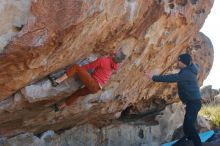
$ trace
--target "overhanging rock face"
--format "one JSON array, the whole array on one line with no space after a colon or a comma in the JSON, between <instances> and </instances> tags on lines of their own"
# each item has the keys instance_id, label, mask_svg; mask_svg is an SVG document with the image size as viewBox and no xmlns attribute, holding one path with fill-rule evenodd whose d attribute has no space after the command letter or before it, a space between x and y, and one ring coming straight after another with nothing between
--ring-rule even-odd
<instances>
[{"instance_id":1,"label":"overhanging rock face","mask_svg":"<svg viewBox=\"0 0 220 146\"><path fill-rule=\"evenodd\" d=\"M114 120L120 117L122 112L132 106L134 112L141 114L155 114L161 110L168 104L178 101L176 93L175 84L164 84L154 83L146 79L143 71L147 70L151 71L156 70L160 73L175 72L174 68L176 59L179 53L196 51L196 62L200 65L201 71L199 75L200 85L207 76L211 68L213 60L213 49L210 40L203 34L199 32L213 4L213 0L188 1L184 0L177 0L173 1L167 0L123 0L115 0L111 1L101 0L84 1L80 0L33 0L31 3L30 13L26 24L22 26L16 36L1 50L0 63L0 97L1 101L0 106L0 135L7 136L11 136L25 132L41 133L49 129L56 130L62 129L89 123L95 126L100 127L110 124ZM46 77L47 75L61 70L73 63L80 62L86 58L96 56L104 55L121 47L127 55L126 60L121 64L118 73L113 75L109 83L104 89L96 94L80 98L71 106L62 112L54 113L49 106L69 95L81 85L74 79L70 79L56 88L52 88ZM13 1L8 1L8 5L13 5ZM126 117L129 112L124 112ZM1 37L4 33L0 32Z\"/></svg>"}]
</instances>

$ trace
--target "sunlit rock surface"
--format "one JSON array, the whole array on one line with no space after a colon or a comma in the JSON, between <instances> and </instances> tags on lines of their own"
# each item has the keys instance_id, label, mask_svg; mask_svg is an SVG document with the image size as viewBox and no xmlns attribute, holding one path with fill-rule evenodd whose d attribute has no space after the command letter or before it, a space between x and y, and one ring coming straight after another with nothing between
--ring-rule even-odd
<instances>
[{"instance_id":1,"label":"sunlit rock surface","mask_svg":"<svg viewBox=\"0 0 220 146\"><path fill-rule=\"evenodd\" d=\"M3 36L12 30L13 19L7 19L1 22L6 26L3 33L1 27L0 36L6 42L11 41L6 45L1 43L0 66L0 135L5 137L27 132L36 134L44 132L50 129L56 131L63 129L86 124L90 124L98 128L110 125L119 118L125 119L133 113L137 115L148 116L156 115L168 105L179 100L177 96L177 92L174 84L167 84L155 83L147 80L144 74L144 70L153 71L160 73L165 73L176 72L175 63L179 54L183 52L196 52L194 59L199 66L201 71L199 75L200 86L207 76L211 68L213 60L213 48L210 40L203 34L199 32L213 4L213 0L188 1L182 0L115 0L111 1L101 0L31 0L31 7L28 8L30 1L15 1L18 3L17 8L24 2L27 10L23 14L21 18L20 28L16 35L10 35L6 38ZM66 81L58 87L52 87L46 76L50 74L62 73L70 64L79 63L89 58L105 55L120 48L127 54L126 60L121 64L118 72L112 76L111 80L104 88L104 89L96 94L79 98L74 104L66 109L62 112L55 113L50 106L68 96L80 86L76 78L70 79ZM13 0L0 2L5 3L10 6L14 6ZM12 9L11 14L19 14L17 10ZM157 121L156 118L148 117L146 121L153 119ZM0 12L1 17L6 11L6 10ZM149 122L145 125L151 125Z\"/></svg>"}]
</instances>

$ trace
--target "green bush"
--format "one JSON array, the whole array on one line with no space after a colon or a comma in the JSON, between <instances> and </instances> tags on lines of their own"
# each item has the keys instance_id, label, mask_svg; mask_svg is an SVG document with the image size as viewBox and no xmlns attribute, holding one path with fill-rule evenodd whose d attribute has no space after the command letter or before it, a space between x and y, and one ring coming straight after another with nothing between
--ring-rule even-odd
<instances>
[{"instance_id":1,"label":"green bush","mask_svg":"<svg viewBox=\"0 0 220 146\"><path fill-rule=\"evenodd\" d=\"M218 104L219 105L207 104L209 105L204 105L200 111L199 113L200 115L205 117L209 119L211 121L212 121L215 127L220 127L220 105Z\"/></svg>"}]
</instances>

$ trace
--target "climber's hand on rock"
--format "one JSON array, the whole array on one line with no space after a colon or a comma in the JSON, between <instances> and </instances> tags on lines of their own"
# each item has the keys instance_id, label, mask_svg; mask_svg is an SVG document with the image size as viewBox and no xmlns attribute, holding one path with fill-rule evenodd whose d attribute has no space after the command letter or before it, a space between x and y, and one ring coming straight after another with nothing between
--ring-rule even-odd
<instances>
[{"instance_id":1,"label":"climber's hand on rock","mask_svg":"<svg viewBox=\"0 0 220 146\"><path fill-rule=\"evenodd\" d=\"M155 75L159 75L160 70L158 69L156 69L152 71L144 71L145 74L148 80L152 80L152 77Z\"/></svg>"}]
</instances>

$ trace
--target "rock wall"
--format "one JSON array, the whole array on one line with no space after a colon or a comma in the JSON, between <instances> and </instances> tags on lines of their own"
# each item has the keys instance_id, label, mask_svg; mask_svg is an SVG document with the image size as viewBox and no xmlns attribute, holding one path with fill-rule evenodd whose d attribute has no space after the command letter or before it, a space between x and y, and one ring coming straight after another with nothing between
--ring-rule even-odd
<instances>
[{"instance_id":1,"label":"rock wall","mask_svg":"<svg viewBox=\"0 0 220 146\"><path fill-rule=\"evenodd\" d=\"M156 70L160 73L176 72L175 63L178 55L183 52L196 52L194 59L200 66L201 71L199 75L200 85L207 76L211 68L213 60L213 48L209 39L203 34L199 32L213 4L213 0L188 1L184 0L152 0L148 1L144 0L115 0L111 1L101 0L92 0L88 1L84 0L32 0L31 3L30 13L25 24L11 41L1 50L0 63L0 135L5 136L11 136L26 132L31 132L35 134L41 133L50 129L57 131L61 129L88 124L92 125L99 128L110 124L120 117L129 117L131 112L129 109L130 106L135 114L147 116L156 115L168 105L178 100L176 92L175 84L164 84L154 83L147 80L144 74L144 70L152 71ZM73 63L80 62L87 58L91 58L95 56L105 55L120 48L127 54L126 60L121 64L118 73L113 75L110 82L105 86L103 90L95 94L79 98L74 104L66 109L62 112L55 113L49 106L68 96L80 86L75 79L71 79L56 88L51 87L46 75L59 71ZM23 2L28 3L31 1L15 1L21 4ZM5 2L9 5L14 5L9 1ZM7 33L12 28L7 28ZM14 15L18 11L12 11ZM26 18L27 14L22 15Z\"/></svg>"},{"instance_id":2,"label":"rock wall","mask_svg":"<svg viewBox=\"0 0 220 146\"><path fill-rule=\"evenodd\" d=\"M179 103L175 103L166 107L154 120L150 122L148 117L144 117L137 119L126 119L127 122L125 124L125 119L114 122L112 124L105 127L99 128L86 124L81 126L77 126L68 130L62 130L55 132L51 130L45 132L37 135L30 133L21 134L12 138L0 138L0 145L15 146L13 145L32 146L65 146L69 145L74 146L133 146L158 146L164 143L172 140L172 138L178 139L183 136L183 132L179 130L175 132L176 127L182 128L182 124L184 115L184 106ZM198 120L199 129L203 131L207 131L210 125L203 118L199 117Z\"/></svg>"},{"instance_id":3,"label":"rock wall","mask_svg":"<svg viewBox=\"0 0 220 146\"><path fill-rule=\"evenodd\" d=\"M214 104L218 102L219 101L218 99L219 93L220 93L218 89L212 89L212 87L213 86L209 85L207 86L206 86L201 89L201 93L202 97L204 103L212 103Z\"/></svg>"},{"instance_id":4,"label":"rock wall","mask_svg":"<svg viewBox=\"0 0 220 146\"><path fill-rule=\"evenodd\" d=\"M44 133L39 137L37 137L32 134L23 134L13 138L9 139L1 143L10 146L14 144L25 146L52 146L56 145L61 146L65 146L69 145L74 146L116 146L140 145L142 146L147 145L156 146L160 145L157 143L153 143L153 139L151 135L151 127L141 126L142 125L136 126L138 125L134 126L128 124L124 125L113 125L102 129L98 129L90 125L79 126L67 131L64 133L60 135L55 134L53 131L49 131Z\"/></svg>"}]
</instances>

